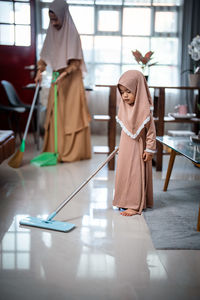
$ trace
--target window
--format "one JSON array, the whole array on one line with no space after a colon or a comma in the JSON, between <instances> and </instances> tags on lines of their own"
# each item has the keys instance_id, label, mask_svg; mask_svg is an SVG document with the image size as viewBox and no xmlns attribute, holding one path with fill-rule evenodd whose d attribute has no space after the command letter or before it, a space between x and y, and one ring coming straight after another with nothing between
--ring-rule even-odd
<instances>
[{"instance_id":1,"label":"window","mask_svg":"<svg viewBox=\"0 0 200 300\"><path fill-rule=\"evenodd\" d=\"M31 27L30 4L29 0L18 1L12 0L14 1L0 1L0 45L5 45L26 46L30 46L31 42Z\"/></svg>"},{"instance_id":2,"label":"window","mask_svg":"<svg viewBox=\"0 0 200 300\"><path fill-rule=\"evenodd\" d=\"M150 84L178 84L179 75L179 27L180 7L183 0L83 0L68 0L69 9L81 37L84 56L88 68L87 84L115 84L121 73L128 69L140 69L133 57L131 51L137 49L144 54L149 50L154 51L154 60L159 63L149 69ZM51 1L45 0L40 1L41 21L41 29L38 36L39 40L39 52L40 52L48 25L48 6Z\"/></svg>"}]
</instances>

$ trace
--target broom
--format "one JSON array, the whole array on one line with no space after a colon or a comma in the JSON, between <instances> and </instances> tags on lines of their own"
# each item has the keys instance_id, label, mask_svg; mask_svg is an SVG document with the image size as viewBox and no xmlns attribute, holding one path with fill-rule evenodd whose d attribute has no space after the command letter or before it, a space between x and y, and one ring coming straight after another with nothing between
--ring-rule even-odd
<instances>
[{"instance_id":1,"label":"broom","mask_svg":"<svg viewBox=\"0 0 200 300\"><path fill-rule=\"evenodd\" d=\"M56 81L60 74L56 71L57 72L53 72L53 76L52 83L54 83L54 144L55 144L54 148L54 152L44 152L35 157L31 160L31 164L42 167L45 166L50 166L55 165L57 164L58 156L58 150L57 131L57 100L58 102L57 96L58 98L57 90L57 86Z\"/></svg>"},{"instance_id":2,"label":"broom","mask_svg":"<svg viewBox=\"0 0 200 300\"><path fill-rule=\"evenodd\" d=\"M20 147L19 151L18 149L17 151L10 160L9 159L8 165L13 168L19 168L23 159L23 155L25 150L25 142L29 127L33 112L33 111L36 101L40 85L37 83L35 92L28 118L25 130L22 141Z\"/></svg>"}]
</instances>

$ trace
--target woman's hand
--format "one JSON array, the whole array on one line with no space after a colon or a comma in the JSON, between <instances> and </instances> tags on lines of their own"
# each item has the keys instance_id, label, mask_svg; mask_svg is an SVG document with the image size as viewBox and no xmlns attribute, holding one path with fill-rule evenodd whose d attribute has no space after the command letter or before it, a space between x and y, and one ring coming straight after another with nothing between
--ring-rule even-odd
<instances>
[{"instance_id":1,"label":"woman's hand","mask_svg":"<svg viewBox=\"0 0 200 300\"><path fill-rule=\"evenodd\" d=\"M63 79L66 75L67 77L67 72L65 71L61 73L58 77L55 82L55 84L58 84L62 78Z\"/></svg>"},{"instance_id":2,"label":"woman's hand","mask_svg":"<svg viewBox=\"0 0 200 300\"><path fill-rule=\"evenodd\" d=\"M42 72L39 70L38 69L36 76L34 80L37 85L37 83L41 84L42 78Z\"/></svg>"},{"instance_id":3,"label":"woman's hand","mask_svg":"<svg viewBox=\"0 0 200 300\"><path fill-rule=\"evenodd\" d=\"M153 154L149 152L144 151L146 152L143 153L143 158L144 162L146 162L152 160L153 156Z\"/></svg>"}]
</instances>

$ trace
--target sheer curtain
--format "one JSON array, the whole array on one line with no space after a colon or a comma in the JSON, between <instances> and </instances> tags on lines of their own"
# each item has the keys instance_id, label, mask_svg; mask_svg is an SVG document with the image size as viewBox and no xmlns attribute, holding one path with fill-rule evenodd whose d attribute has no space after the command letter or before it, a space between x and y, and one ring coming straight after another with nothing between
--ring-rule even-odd
<instances>
[{"instance_id":1,"label":"sheer curtain","mask_svg":"<svg viewBox=\"0 0 200 300\"><path fill-rule=\"evenodd\" d=\"M191 0L189 1L185 0L183 6L183 10L182 31L182 45L181 50L182 48L181 57L181 72L182 72L189 69L193 69L193 66L191 58L188 53L188 44L190 44L192 40L197 34L200 35L200 1L198 0ZM186 93L182 95L185 96L190 111L192 111L194 107L194 97L193 93L189 92L186 92ZM184 72L184 73L181 78L181 81L182 85L188 85L188 72Z\"/></svg>"}]
</instances>

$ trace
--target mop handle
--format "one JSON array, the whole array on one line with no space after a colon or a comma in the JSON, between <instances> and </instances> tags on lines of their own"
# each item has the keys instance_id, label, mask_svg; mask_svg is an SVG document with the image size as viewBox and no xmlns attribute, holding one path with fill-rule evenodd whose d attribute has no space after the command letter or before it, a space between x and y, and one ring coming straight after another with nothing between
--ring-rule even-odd
<instances>
[{"instance_id":1,"label":"mop handle","mask_svg":"<svg viewBox=\"0 0 200 300\"><path fill-rule=\"evenodd\" d=\"M58 141L57 132L57 84L55 83L56 81L60 74L58 73L60 72L53 72L53 77L52 82L56 84L54 86L54 133L55 141L54 139L55 144L55 148L54 150L56 154L58 151L58 146L57 139Z\"/></svg>"},{"instance_id":2,"label":"mop handle","mask_svg":"<svg viewBox=\"0 0 200 300\"><path fill-rule=\"evenodd\" d=\"M72 194L68 196L66 200L64 200L56 210L54 214L54 216L71 200L89 181L106 165L114 156L117 152L118 152L119 148L118 146L107 158L97 169L92 175L88 177L88 179L81 184Z\"/></svg>"},{"instance_id":3,"label":"mop handle","mask_svg":"<svg viewBox=\"0 0 200 300\"><path fill-rule=\"evenodd\" d=\"M37 99L38 93L40 87L39 83L37 83L36 88L34 95L34 96L31 107L29 114L28 119L25 130L23 137L23 140L27 139L26 138L30 123L32 117L33 109L34 109L35 103Z\"/></svg>"}]
</instances>

